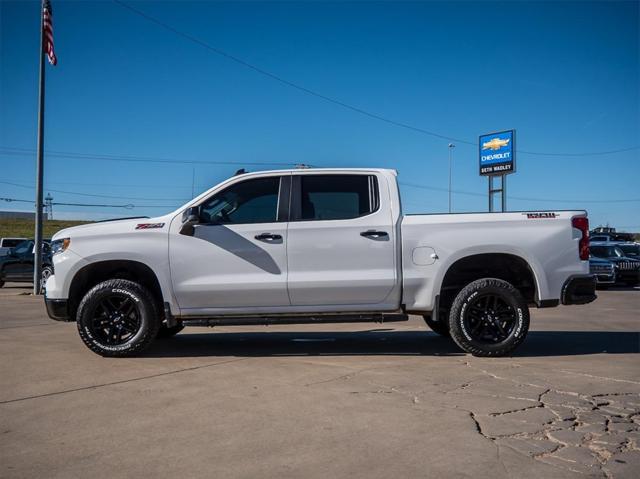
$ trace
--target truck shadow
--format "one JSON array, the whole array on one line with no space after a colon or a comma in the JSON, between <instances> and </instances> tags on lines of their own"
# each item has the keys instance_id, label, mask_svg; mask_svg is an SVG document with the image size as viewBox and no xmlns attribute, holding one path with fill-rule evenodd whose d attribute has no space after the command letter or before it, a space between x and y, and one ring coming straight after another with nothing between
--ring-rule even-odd
<instances>
[{"instance_id":1,"label":"truck shadow","mask_svg":"<svg viewBox=\"0 0 640 479\"><path fill-rule=\"evenodd\" d=\"M221 356L244 357L301 356L416 355L439 356L455 356L464 354L452 341L429 331L409 331L377 330L354 332L247 332L193 333L187 330L173 338L156 341L144 355L151 357L192 357ZM529 333L525 341L514 353L514 357L564 356L598 354L624 354L640 352L640 332L582 331L534 331Z\"/></svg>"}]
</instances>

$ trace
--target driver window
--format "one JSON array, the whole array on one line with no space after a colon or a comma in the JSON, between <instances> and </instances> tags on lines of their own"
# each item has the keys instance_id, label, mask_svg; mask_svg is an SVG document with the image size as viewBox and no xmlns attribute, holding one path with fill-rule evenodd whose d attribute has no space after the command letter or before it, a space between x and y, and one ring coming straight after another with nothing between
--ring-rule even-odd
<instances>
[{"instance_id":1,"label":"driver window","mask_svg":"<svg viewBox=\"0 0 640 479\"><path fill-rule=\"evenodd\" d=\"M201 222L211 224L235 224L268 223L277 221L277 208L280 177L270 177L249 180L233 185L209 199L201 207Z\"/></svg>"}]
</instances>

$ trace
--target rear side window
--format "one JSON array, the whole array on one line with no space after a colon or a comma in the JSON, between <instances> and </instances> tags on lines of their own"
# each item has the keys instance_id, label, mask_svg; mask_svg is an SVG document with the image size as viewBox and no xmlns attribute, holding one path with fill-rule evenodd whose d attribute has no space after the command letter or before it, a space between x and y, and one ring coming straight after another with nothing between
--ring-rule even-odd
<instances>
[{"instance_id":1,"label":"rear side window","mask_svg":"<svg viewBox=\"0 0 640 479\"><path fill-rule=\"evenodd\" d=\"M376 177L369 175L299 175L299 203L297 219L305 221L312 220L333 220L357 218L374 212L378 207L378 191Z\"/></svg>"},{"instance_id":2,"label":"rear side window","mask_svg":"<svg viewBox=\"0 0 640 479\"><path fill-rule=\"evenodd\" d=\"M278 196L280 181L280 177L270 177L249 180L232 185L208 200L201 207L201 222L211 224L235 224L268 223L277 221Z\"/></svg>"},{"instance_id":3,"label":"rear side window","mask_svg":"<svg viewBox=\"0 0 640 479\"><path fill-rule=\"evenodd\" d=\"M2 242L1 246L4 247L9 247L9 248L17 246L19 244L25 240L22 239L18 239L11 238L7 239L3 239Z\"/></svg>"}]
</instances>

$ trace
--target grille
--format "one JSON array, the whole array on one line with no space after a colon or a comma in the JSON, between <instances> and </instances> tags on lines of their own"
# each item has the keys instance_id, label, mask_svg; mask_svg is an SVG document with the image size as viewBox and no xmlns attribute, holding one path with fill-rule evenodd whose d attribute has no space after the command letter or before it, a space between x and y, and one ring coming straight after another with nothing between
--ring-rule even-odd
<instances>
[{"instance_id":1,"label":"grille","mask_svg":"<svg viewBox=\"0 0 640 479\"><path fill-rule=\"evenodd\" d=\"M617 264L618 268L621 270L635 270L640 269L640 262L635 262L625 261Z\"/></svg>"}]
</instances>

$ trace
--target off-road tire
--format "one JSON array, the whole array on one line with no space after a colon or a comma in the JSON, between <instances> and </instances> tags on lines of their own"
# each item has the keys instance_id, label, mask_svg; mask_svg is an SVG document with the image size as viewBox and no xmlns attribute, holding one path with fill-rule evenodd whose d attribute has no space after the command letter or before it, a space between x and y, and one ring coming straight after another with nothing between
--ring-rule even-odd
<instances>
[{"instance_id":1,"label":"off-road tire","mask_svg":"<svg viewBox=\"0 0 640 479\"><path fill-rule=\"evenodd\" d=\"M160 326L160 320L154 299L147 289L135 282L122 279L112 279L100 283L87 292L83 298L77 310L77 325L80 337L87 347L97 354L106 357L125 357L134 356L145 350L156 337ZM135 306L138 315L136 319L139 325L135 333L122 344L112 345L101 339L92 325L98 307L106 298L128 297Z\"/></svg>"},{"instance_id":2,"label":"off-road tire","mask_svg":"<svg viewBox=\"0 0 640 479\"><path fill-rule=\"evenodd\" d=\"M451 336L449 329L448 321L434 321L432 315L424 315L423 318L426 323L431 330L437 334L444 337L450 338Z\"/></svg>"},{"instance_id":3,"label":"off-road tire","mask_svg":"<svg viewBox=\"0 0 640 479\"><path fill-rule=\"evenodd\" d=\"M530 317L527 303L520 292L512 285L505 281L493 278L483 278L470 283L459 292L454 301L449 316L449 327L452 337L456 344L466 352L473 354L474 356L493 357L508 355L524 341L529 328ZM468 324L470 311L475 302L487 296L498 297L513 313L503 317L512 317L511 329L505 339L494 343L479 340L466 330L465 324Z\"/></svg>"},{"instance_id":4,"label":"off-road tire","mask_svg":"<svg viewBox=\"0 0 640 479\"><path fill-rule=\"evenodd\" d=\"M158 332L157 339L165 339L170 338L174 336L184 329L184 327L181 323L172 327L168 327L162 323Z\"/></svg>"}]
</instances>

